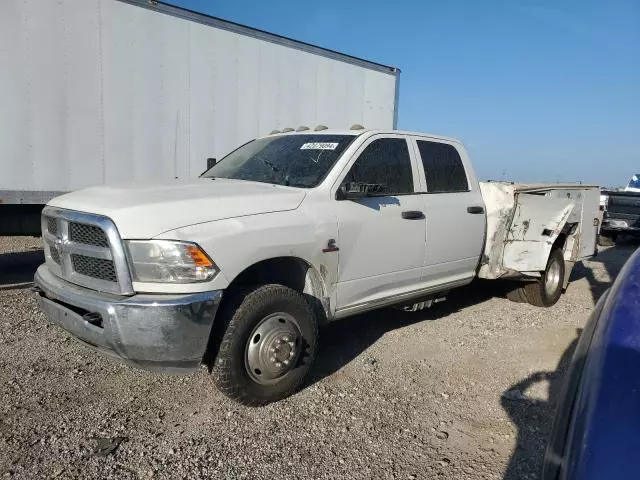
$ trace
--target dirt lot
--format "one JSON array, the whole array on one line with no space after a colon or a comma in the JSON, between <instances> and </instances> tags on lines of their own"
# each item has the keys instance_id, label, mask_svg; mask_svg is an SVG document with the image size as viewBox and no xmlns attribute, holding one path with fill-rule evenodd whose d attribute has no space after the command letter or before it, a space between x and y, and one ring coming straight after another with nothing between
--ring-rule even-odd
<instances>
[{"instance_id":1,"label":"dirt lot","mask_svg":"<svg viewBox=\"0 0 640 480\"><path fill-rule=\"evenodd\" d=\"M445 302L428 311L410 314L387 309L335 323L322 333L320 357L310 384L294 397L261 409L248 409L232 403L216 391L205 369L186 377L139 372L93 352L44 320L28 287L36 266L43 260L39 240L30 238L0 238L0 478L390 478L521 479L538 477L562 370L597 297L604 291L634 247L615 247L604 251L592 261L576 267L568 291L553 309L541 309L505 300L493 283L477 285L456 292Z\"/></svg>"}]
</instances>

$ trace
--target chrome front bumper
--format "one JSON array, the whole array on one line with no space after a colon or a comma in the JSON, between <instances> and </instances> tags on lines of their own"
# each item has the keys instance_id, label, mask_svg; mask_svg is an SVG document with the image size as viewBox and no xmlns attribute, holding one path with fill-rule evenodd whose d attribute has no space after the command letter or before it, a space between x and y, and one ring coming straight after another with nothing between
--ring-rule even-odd
<instances>
[{"instance_id":1,"label":"chrome front bumper","mask_svg":"<svg viewBox=\"0 0 640 480\"><path fill-rule=\"evenodd\" d=\"M107 354L118 357L135 366L150 370L182 372L194 370L201 364L206 350L214 318L222 296L222 291L175 295L141 294L125 297L98 292L74 285L58 278L49 271L46 265L41 265L35 274L34 283L39 305L51 321L66 330L79 340Z\"/></svg>"}]
</instances>

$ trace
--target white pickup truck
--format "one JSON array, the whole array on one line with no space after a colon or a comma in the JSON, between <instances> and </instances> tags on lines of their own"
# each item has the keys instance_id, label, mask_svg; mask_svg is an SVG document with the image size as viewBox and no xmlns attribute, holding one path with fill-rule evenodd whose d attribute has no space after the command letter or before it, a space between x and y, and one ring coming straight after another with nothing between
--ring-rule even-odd
<instances>
[{"instance_id":1,"label":"white pickup truck","mask_svg":"<svg viewBox=\"0 0 640 480\"><path fill-rule=\"evenodd\" d=\"M489 182L479 184L462 144L454 139L417 133L358 129L342 131L300 129L294 132L277 132L241 146L206 171L200 178L161 185L104 186L89 188L54 198L43 211L42 224L46 263L34 275L39 304L51 320L82 341L145 369L188 371L206 363L221 391L247 405L262 405L291 394L303 383L317 353L318 325L384 306L397 305L409 310L421 309L444 297L449 290L469 283L476 277L514 280L510 298L542 306L554 305L566 286L573 262L594 254L600 189L579 185L521 185Z\"/></svg>"}]
</instances>

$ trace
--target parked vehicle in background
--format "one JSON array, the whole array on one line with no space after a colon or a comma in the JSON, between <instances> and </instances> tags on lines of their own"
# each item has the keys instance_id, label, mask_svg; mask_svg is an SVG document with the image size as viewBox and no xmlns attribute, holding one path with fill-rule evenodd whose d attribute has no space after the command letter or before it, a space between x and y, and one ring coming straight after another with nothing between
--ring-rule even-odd
<instances>
[{"instance_id":1,"label":"parked vehicle in background","mask_svg":"<svg viewBox=\"0 0 640 480\"><path fill-rule=\"evenodd\" d=\"M613 285L599 300L577 345L571 365L565 375L565 382L556 414L552 434L545 458L542 480L588 480L605 479L612 480L638 478L638 467L634 460L640 448L640 415L638 409L640 402L640 314L640 248L626 263Z\"/></svg>"},{"instance_id":2,"label":"parked vehicle in background","mask_svg":"<svg viewBox=\"0 0 640 480\"><path fill-rule=\"evenodd\" d=\"M46 0L2 0L0 6L0 235L40 235L40 213L45 203L57 195L94 185L195 178L204 171L209 157L219 157L245 142L277 129L309 122L346 128L355 120L375 128L395 128L400 70L155 1L141 0L68 0L57 2Z\"/></svg>"},{"instance_id":3,"label":"parked vehicle in background","mask_svg":"<svg viewBox=\"0 0 640 480\"><path fill-rule=\"evenodd\" d=\"M54 198L43 211L42 225L46 262L34 276L39 303L51 320L85 342L144 368L188 371L208 363L221 390L234 399L249 405L262 405L294 393L307 376L317 352L318 325L391 304L416 311L444 299L449 290L468 284L476 277L514 280L513 299L547 307L557 303L575 262L594 254L600 188L580 185L528 185L493 182L479 183L462 143L452 138L391 130L366 130L356 125L351 131L311 130L274 134L251 141L230 153L198 179L161 184L95 187Z\"/></svg>"},{"instance_id":4,"label":"parked vehicle in background","mask_svg":"<svg viewBox=\"0 0 640 480\"><path fill-rule=\"evenodd\" d=\"M635 174L637 175L633 175L630 181L626 187L625 186L625 191L628 192L633 192L640 193L640 174Z\"/></svg>"},{"instance_id":5,"label":"parked vehicle in background","mask_svg":"<svg viewBox=\"0 0 640 480\"><path fill-rule=\"evenodd\" d=\"M640 237L640 175L633 175L624 191L607 191L603 192L605 199L605 206L604 215L599 240L599 244L603 246L613 245L621 234L636 237Z\"/></svg>"}]
</instances>

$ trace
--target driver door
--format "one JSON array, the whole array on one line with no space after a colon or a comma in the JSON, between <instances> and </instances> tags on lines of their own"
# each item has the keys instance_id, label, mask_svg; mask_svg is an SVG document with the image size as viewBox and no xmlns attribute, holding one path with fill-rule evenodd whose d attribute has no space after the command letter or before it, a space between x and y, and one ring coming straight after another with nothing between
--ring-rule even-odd
<instances>
[{"instance_id":1,"label":"driver door","mask_svg":"<svg viewBox=\"0 0 640 480\"><path fill-rule=\"evenodd\" d=\"M337 312L368 307L383 301L388 297L417 290L422 282L425 256L426 222L423 210L424 206L419 190L416 160L406 138L399 135L376 135L363 144L346 170L346 174L338 183L335 188L367 190L369 195L357 200L335 200L338 224L338 272L336 306Z\"/></svg>"}]
</instances>

